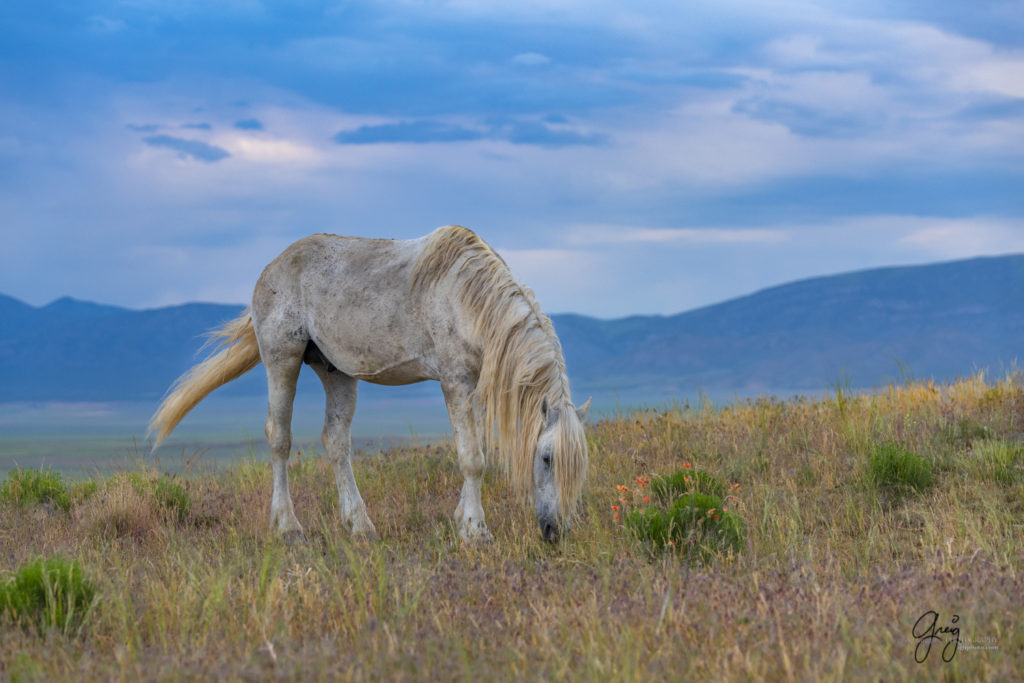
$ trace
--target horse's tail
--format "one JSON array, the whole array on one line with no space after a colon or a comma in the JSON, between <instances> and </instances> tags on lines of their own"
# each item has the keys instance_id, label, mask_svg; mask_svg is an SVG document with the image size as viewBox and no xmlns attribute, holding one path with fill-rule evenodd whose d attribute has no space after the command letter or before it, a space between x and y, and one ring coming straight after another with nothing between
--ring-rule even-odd
<instances>
[{"instance_id":1,"label":"horse's tail","mask_svg":"<svg viewBox=\"0 0 1024 683\"><path fill-rule=\"evenodd\" d=\"M184 416L212 391L246 373L260 363L261 359L250 312L247 308L242 315L212 332L208 344L219 341L218 351L202 362L192 368L179 378L150 421L148 434L155 434L153 450L157 449Z\"/></svg>"}]
</instances>

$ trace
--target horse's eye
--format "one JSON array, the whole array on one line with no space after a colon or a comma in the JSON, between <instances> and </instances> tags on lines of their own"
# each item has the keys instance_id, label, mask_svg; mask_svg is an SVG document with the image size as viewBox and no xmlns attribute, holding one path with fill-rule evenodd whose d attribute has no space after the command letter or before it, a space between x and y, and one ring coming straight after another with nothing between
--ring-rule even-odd
<instances>
[{"instance_id":1,"label":"horse's eye","mask_svg":"<svg viewBox=\"0 0 1024 683\"><path fill-rule=\"evenodd\" d=\"M549 468L550 468L551 462L551 458L550 454L547 454L543 456L543 461L545 466Z\"/></svg>"}]
</instances>

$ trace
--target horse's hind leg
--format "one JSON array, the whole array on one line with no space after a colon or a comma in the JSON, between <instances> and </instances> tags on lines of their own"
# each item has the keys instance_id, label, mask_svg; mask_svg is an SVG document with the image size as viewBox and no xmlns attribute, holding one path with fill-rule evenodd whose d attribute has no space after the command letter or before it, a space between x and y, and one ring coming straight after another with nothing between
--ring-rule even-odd
<instances>
[{"instance_id":1,"label":"horse's hind leg","mask_svg":"<svg viewBox=\"0 0 1024 683\"><path fill-rule=\"evenodd\" d=\"M298 353L291 353L292 349L275 349L265 352L261 343L261 352L267 372L268 384L268 417L265 428L272 459L273 487L270 524L281 532L287 543L304 540L302 527L295 515L289 488L287 463L291 447L291 421L297 380L302 360L302 346L298 347Z\"/></svg>"},{"instance_id":2,"label":"horse's hind leg","mask_svg":"<svg viewBox=\"0 0 1024 683\"><path fill-rule=\"evenodd\" d=\"M322 441L334 470L342 519L352 535L373 540L378 538L375 527L367 515L366 508L356 484L351 464L351 438L350 429L357 399L357 380L321 362L312 362L311 366L322 381L326 395L326 409Z\"/></svg>"}]
</instances>

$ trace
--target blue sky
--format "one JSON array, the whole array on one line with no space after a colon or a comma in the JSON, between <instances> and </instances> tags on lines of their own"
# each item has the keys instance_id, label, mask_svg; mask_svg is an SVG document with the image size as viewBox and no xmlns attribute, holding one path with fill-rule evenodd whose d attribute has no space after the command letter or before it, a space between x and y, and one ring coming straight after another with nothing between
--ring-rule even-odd
<instances>
[{"instance_id":1,"label":"blue sky","mask_svg":"<svg viewBox=\"0 0 1024 683\"><path fill-rule=\"evenodd\" d=\"M39 306L63 294L138 308L194 301L245 302L262 267L290 242L313 232L413 238L447 222L468 225L495 246L550 312L574 311L608 318L635 313L674 313L794 279L862 268L1024 251L1024 1L695 2L570 0L318 2L83 0L74 3L12 2L0 7L0 291Z\"/></svg>"}]
</instances>

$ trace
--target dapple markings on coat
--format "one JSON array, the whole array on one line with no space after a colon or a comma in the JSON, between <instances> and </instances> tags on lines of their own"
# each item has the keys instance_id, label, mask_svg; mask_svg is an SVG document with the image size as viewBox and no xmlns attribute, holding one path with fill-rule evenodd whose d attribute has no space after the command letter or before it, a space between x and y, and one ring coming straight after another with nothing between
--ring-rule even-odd
<instances>
[{"instance_id":1,"label":"dapple markings on coat","mask_svg":"<svg viewBox=\"0 0 1024 683\"><path fill-rule=\"evenodd\" d=\"M356 404L358 380L394 386L435 379L441 383L464 481L455 517L462 540L491 540L479 492L487 453L491 454L514 487L532 500L544 539L553 541L572 524L585 483L588 459L583 420L590 401L577 410L572 403L562 350L549 318L542 312L531 290L516 282L502 258L476 234L461 226L445 226L422 238L402 241L314 234L291 245L265 268L256 284L250 309L212 334L222 342L219 351L180 377L150 422L155 450L187 413L213 390L263 363L267 373L269 401L266 433L272 457L273 487L270 524L290 539L303 537L290 497L287 464L291 446L291 418L298 374L304 361L316 372L326 391L326 410L322 441L334 469L342 518L352 534L375 538L377 533L358 490L352 470L350 428Z\"/></svg>"}]
</instances>

